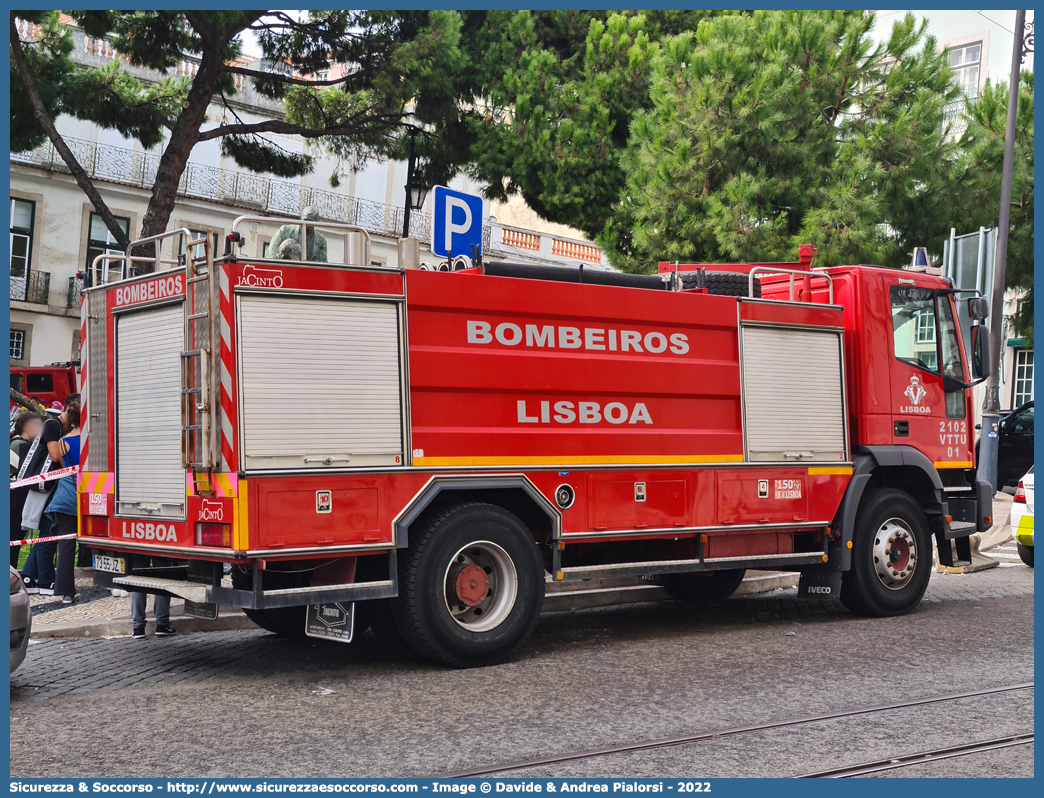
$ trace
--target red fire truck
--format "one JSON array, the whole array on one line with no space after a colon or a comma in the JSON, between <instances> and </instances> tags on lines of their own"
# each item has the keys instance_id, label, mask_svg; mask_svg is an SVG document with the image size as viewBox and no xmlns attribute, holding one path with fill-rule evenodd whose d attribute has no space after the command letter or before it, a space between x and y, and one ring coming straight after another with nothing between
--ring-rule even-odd
<instances>
[{"instance_id":1,"label":"red fire truck","mask_svg":"<svg viewBox=\"0 0 1044 798\"><path fill-rule=\"evenodd\" d=\"M216 613L217 604L240 608L265 629L289 636L350 637L355 618L435 661L463 667L501 662L521 646L536 625L548 579L565 582L624 576L658 580L680 598L726 597L751 567L800 571L803 594L839 598L854 612L882 617L912 610L927 589L935 537L943 563L970 557L968 535L991 526L992 490L974 477L971 385L985 378L986 327L974 321L967 352L955 310L981 321L986 301L966 298L937 276L868 266L813 269L814 250L803 246L799 263L661 266L659 275L629 275L589 269L490 262L451 273L371 265L364 231L323 223L345 242L343 264L245 258L241 216L217 258L201 238L184 248L201 256L163 259L164 236L153 242L157 254L127 258L123 279L89 288L83 307L84 439L79 491L80 536L94 551L98 584L182 597L193 612Z\"/></svg>"}]
</instances>

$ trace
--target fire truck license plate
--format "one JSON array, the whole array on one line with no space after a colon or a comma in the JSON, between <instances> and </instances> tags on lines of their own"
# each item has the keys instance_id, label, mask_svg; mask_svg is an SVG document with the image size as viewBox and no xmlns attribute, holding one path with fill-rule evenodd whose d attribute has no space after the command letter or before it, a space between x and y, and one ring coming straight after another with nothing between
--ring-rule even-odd
<instances>
[{"instance_id":1,"label":"fire truck license plate","mask_svg":"<svg viewBox=\"0 0 1044 798\"><path fill-rule=\"evenodd\" d=\"M103 572L122 574L126 573L125 559L121 557L117 557L95 554L93 557L94 569Z\"/></svg>"}]
</instances>

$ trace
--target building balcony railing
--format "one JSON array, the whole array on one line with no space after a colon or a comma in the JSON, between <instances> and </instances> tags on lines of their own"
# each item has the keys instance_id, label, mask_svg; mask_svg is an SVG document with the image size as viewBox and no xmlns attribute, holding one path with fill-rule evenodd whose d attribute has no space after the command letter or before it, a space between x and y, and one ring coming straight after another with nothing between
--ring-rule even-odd
<instances>
[{"instance_id":1,"label":"building balcony railing","mask_svg":"<svg viewBox=\"0 0 1044 798\"><path fill-rule=\"evenodd\" d=\"M403 208L302 185L296 182L270 178L259 174L188 163L178 186L177 195L213 201L219 204L277 216L298 218L305 207L314 207L323 219L355 225L375 234L394 237L402 234ZM67 137L65 141L86 173L94 179L151 189L155 181L160 159L159 155ZM68 173L68 168L49 141L34 150L11 154L11 161L56 172ZM421 211L412 211L410 235L423 241L431 240L432 215ZM491 228L487 224L483 229L484 248L488 248Z\"/></svg>"},{"instance_id":2,"label":"building balcony railing","mask_svg":"<svg viewBox=\"0 0 1044 798\"><path fill-rule=\"evenodd\" d=\"M69 277L69 284L66 308L80 308L81 293L84 287L83 280L75 277Z\"/></svg>"},{"instance_id":3,"label":"building balcony railing","mask_svg":"<svg viewBox=\"0 0 1044 798\"><path fill-rule=\"evenodd\" d=\"M12 300L44 305L48 305L49 295L50 272L30 271L28 278L22 277L12 277L9 284L10 298Z\"/></svg>"}]
</instances>

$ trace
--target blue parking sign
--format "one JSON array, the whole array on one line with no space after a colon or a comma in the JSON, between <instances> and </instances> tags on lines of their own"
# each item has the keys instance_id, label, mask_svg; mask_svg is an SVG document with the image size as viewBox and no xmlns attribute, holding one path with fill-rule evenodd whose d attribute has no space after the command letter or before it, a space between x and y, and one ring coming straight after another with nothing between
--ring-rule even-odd
<instances>
[{"instance_id":1,"label":"blue parking sign","mask_svg":"<svg viewBox=\"0 0 1044 798\"><path fill-rule=\"evenodd\" d=\"M460 255L472 256L481 251L483 222L483 202L481 197L452 190L443 186L435 186L434 191L434 222L432 226L432 251L436 256L450 258Z\"/></svg>"}]
</instances>

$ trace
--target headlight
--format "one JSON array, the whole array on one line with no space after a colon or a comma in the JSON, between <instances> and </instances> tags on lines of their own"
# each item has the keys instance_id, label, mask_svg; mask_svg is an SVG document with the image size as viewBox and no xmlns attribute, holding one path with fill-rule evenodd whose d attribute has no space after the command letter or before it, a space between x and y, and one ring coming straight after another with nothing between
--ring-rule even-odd
<instances>
[{"instance_id":1,"label":"headlight","mask_svg":"<svg viewBox=\"0 0 1044 798\"><path fill-rule=\"evenodd\" d=\"M14 595L25 590L25 588L20 575L16 571L11 571L10 576L10 595Z\"/></svg>"}]
</instances>

